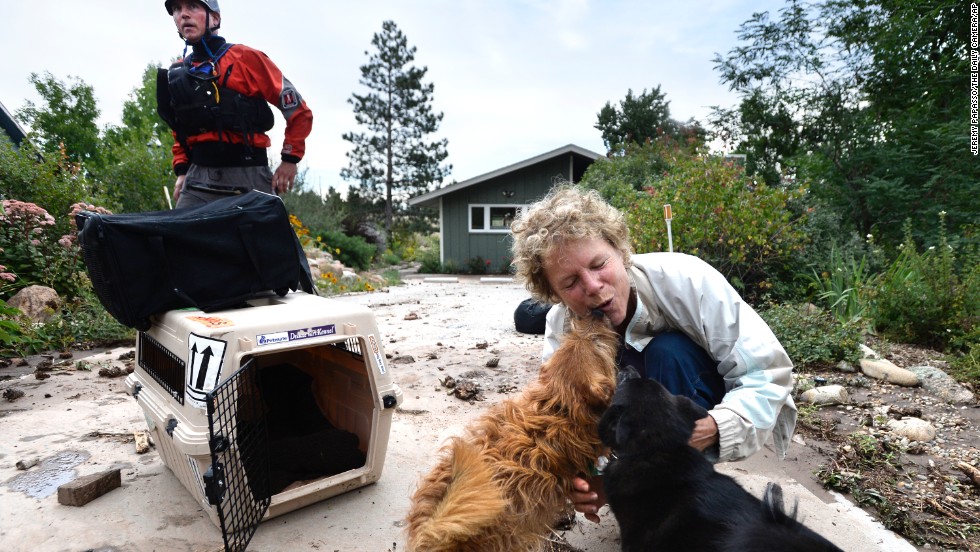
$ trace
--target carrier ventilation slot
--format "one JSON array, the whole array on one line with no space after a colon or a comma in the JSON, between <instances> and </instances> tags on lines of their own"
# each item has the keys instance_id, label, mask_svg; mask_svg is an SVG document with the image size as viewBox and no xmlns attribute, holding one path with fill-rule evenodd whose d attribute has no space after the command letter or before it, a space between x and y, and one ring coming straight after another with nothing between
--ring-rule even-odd
<instances>
[{"instance_id":1,"label":"carrier ventilation slot","mask_svg":"<svg viewBox=\"0 0 980 552\"><path fill-rule=\"evenodd\" d=\"M139 365L177 401L182 405L184 404L184 390L185 362L146 333L139 332Z\"/></svg>"},{"instance_id":2,"label":"carrier ventilation slot","mask_svg":"<svg viewBox=\"0 0 980 552\"><path fill-rule=\"evenodd\" d=\"M333 343L332 346L350 353L354 358L361 359L363 355L361 348L360 340L356 338L350 338L345 341Z\"/></svg>"}]
</instances>

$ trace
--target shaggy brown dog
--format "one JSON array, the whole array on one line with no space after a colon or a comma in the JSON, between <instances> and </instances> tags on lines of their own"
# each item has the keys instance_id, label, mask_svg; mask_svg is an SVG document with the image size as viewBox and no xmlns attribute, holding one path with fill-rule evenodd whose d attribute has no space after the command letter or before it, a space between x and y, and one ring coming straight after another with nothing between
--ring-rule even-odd
<instances>
[{"instance_id":1,"label":"shaggy brown dog","mask_svg":"<svg viewBox=\"0 0 980 552\"><path fill-rule=\"evenodd\" d=\"M618 337L603 319L576 320L557 351L541 368L538 379L527 386L520 395L494 406L471 426L463 437L454 438L443 448L440 462L418 485L407 520L408 549L418 552L517 552L541 550L548 530L566 504L573 476L588 470L603 448L597 433L597 422L608 405L615 388Z\"/></svg>"}]
</instances>

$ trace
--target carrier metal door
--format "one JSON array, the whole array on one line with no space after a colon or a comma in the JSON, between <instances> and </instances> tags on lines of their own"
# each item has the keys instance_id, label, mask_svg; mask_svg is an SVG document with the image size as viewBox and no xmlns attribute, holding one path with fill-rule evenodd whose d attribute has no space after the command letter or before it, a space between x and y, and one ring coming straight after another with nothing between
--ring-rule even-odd
<instances>
[{"instance_id":1,"label":"carrier metal door","mask_svg":"<svg viewBox=\"0 0 980 552\"><path fill-rule=\"evenodd\" d=\"M253 358L206 396L210 436L211 466L204 476L205 493L210 503L216 507L221 525L226 552L241 552L245 550L270 504L269 481L269 457L266 420L263 411L263 403L258 382L258 370Z\"/></svg>"}]
</instances>

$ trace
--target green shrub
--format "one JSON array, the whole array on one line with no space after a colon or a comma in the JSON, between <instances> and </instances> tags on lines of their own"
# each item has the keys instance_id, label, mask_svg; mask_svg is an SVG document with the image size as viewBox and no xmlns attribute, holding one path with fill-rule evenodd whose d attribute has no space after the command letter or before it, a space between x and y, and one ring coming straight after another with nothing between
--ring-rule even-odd
<instances>
[{"instance_id":1,"label":"green shrub","mask_svg":"<svg viewBox=\"0 0 980 552\"><path fill-rule=\"evenodd\" d=\"M0 356L25 356L51 350L63 351L75 346L86 345L106 345L135 339L135 330L121 325L107 313L92 291L90 286L82 286L79 295L66 301L61 310L44 323L35 323L17 309L9 307L0 301Z\"/></svg>"},{"instance_id":2,"label":"green shrub","mask_svg":"<svg viewBox=\"0 0 980 552\"><path fill-rule=\"evenodd\" d=\"M74 214L82 210L96 210L108 212L95 206L79 203L75 204L65 218L71 223L57 226L55 218L37 204L4 198L0 204L0 248L4 261L4 273L0 278L6 283L0 289L4 300L21 288L36 284L54 288L61 296L74 297L80 293L84 268L74 229Z\"/></svg>"},{"instance_id":3,"label":"green shrub","mask_svg":"<svg viewBox=\"0 0 980 552\"><path fill-rule=\"evenodd\" d=\"M946 356L946 360L948 364L948 374L960 382L969 382L975 389L980 387L980 341L966 344L963 351L954 353Z\"/></svg>"},{"instance_id":4,"label":"green shrub","mask_svg":"<svg viewBox=\"0 0 980 552\"><path fill-rule=\"evenodd\" d=\"M812 297L815 289L819 292L827 291L818 285L814 286L814 273L823 276L838 268L849 269L853 263L862 263L865 274L872 275L882 272L886 260L882 249L871 235L861 236L849 226L841 212L830 207L808 194L804 197L790 202L790 209L800 217L800 229L806 237L805 246L795 254L792 262L783 263L774 267L771 279L773 286L770 291L771 296L780 301L798 301L805 297Z\"/></svg>"},{"instance_id":5,"label":"green shrub","mask_svg":"<svg viewBox=\"0 0 980 552\"><path fill-rule=\"evenodd\" d=\"M590 166L582 181L583 186L597 189L607 201L625 213L636 253L668 250L669 244L663 206L670 203L673 212L672 229L673 250L698 256L713 265L749 298L758 297L772 287L771 276L783 265L793 263L806 241L800 227L802 215L793 213L789 203L805 194L805 189L780 189L754 185L741 168L727 163L720 157L712 155L694 155L668 141L658 140L645 145L627 148L624 154Z\"/></svg>"},{"instance_id":6,"label":"green shrub","mask_svg":"<svg viewBox=\"0 0 980 552\"><path fill-rule=\"evenodd\" d=\"M376 246L368 243L362 238L358 236L348 236L339 231L333 230L312 231L316 236L316 241L321 244L328 252L345 265L360 270L368 270L377 251Z\"/></svg>"},{"instance_id":7,"label":"green shrub","mask_svg":"<svg viewBox=\"0 0 980 552\"><path fill-rule=\"evenodd\" d=\"M22 313L19 309L7 305L5 301L0 300L0 355L7 356L14 356L11 354L15 349L24 339L22 328L18 320Z\"/></svg>"},{"instance_id":8,"label":"green shrub","mask_svg":"<svg viewBox=\"0 0 980 552\"><path fill-rule=\"evenodd\" d=\"M428 274L437 274L442 272L442 266L439 257L439 253L438 249L428 249L423 251L419 259L420 261L419 273Z\"/></svg>"},{"instance_id":9,"label":"green shrub","mask_svg":"<svg viewBox=\"0 0 980 552\"><path fill-rule=\"evenodd\" d=\"M395 253L391 249L388 249L382 254L381 259L381 263L385 266L390 266L400 264L402 261L401 257Z\"/></svg>"},{"instance_id":10,"label":"green shrub","mask_svg":"<svg viewBox=\"0 0 980 552\"><path fill-rule=\"evenodd\" d=\"M825 367L834 365L841 361L856 362L860 357L859 345L862 339L862 333L855 325L841 325L836 318L825 310L807 304L780 304L763 310L759 313L769 325L795 365Z\"/></svg>"},{"instance_id":11,"label":"green shrub","mask_svg":"<svg viewBox=\"0 0 980 552\"><path fill-rule=\"evenodd\" d=\"M438 252L438 233L427 235L417 232L410 231L403 225L395 225L392 232L391 241L389 247L391 251L402 260L410 262L420 261L420 255L425 251L432 248L434 242L434 247Z\"/></svg>"},{"instance_id":12,"label":"green shrub","mask_svg":"<svg viewBox=\"0 0 980 552\"><path fill-rule=\"evenodd\" d=\"M175 179L172 169L172 155L169 148L158 146L149 146L143 141L135 139L106 148L106 155L111 158L98 169L98 180L104 183L101 187L103 193L114 210L121 213L133 213L164 210L173 203L168 197L172 197Z\"/></svg>"},{"instance_id":13,"label":"green shrub","mask_svg":"<svg viewBox=\"0 0 980 552\"><path fill-rule=\"evenodd\" d=\"M306 182L306 169L297 176L293 190L281 196L288 212L300 219L309 227L324 230L338 230L342 227L342 223L349 211L347 205L334 188L330 187L324 196L313 190L310 183Z\"/></svg>"},{"instance_id":14,"label":"green shrub","mask_svg":"<svg viewBox=\"0 0 980 552\"><path fill-rule=\"evenodd\" d=\"M488 260L484 260L479 254L478 256L468 259L467 264L469 274L481 275L489 273L492 263Z\"/></svg>"},{"instance_id":15,"label":"green shrub","mask_svg":"<svg viewBox=\"0 0 980 552\"><path fill-rule=\"evenodd\" d=\"M104 308L95 295L90 285L85 285L78 296L67 302L63 307L60 316L64 334L63 343L69 343L62 348L73 345L86 344L101 345L134 340L136 336L135 330L122 325L111 316Z\"/></svg>"},{"instance_id":16,"label":"green shrub","mask_svg":"<svg viewBox=\"0 0 980 552\"><path fill-rule=\"evenodd\" d=\"M911 223L907 221L904 228L905 240L901 246L899 255L882 276L874 299L874 326L883 336L894 341L918 344L945 350L966 348L969 344L980 342L980 265L976 252L965 250L962 260L958 260L953 246L946 240L944 213L940 213L939 243L920 253L911 237Z\"/></svg>"},{"instance_id":17,"label":"green shrub","mask_svg":"<svg viewBox=\"0 0 980 552\"><path fill-rule=\"evenodd\" d=\"M71 163L63 156L41 152L26 139L19 149L15 149L4 133L0 133L0 198L17 200L37 205L49 213L60 216L69 212L73 204L90 198L91 185L85 171L79 165ZM57 227L59 231L66 232L68 228L68 221L59 221Z\"/></svg>"}]
</instances>

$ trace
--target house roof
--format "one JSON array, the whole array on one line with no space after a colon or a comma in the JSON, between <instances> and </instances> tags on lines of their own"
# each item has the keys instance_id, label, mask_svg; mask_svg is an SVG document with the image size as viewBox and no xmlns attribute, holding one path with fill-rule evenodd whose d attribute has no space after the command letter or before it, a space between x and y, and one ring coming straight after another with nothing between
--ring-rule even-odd
<instances>
[{"instance_id":1,"label":"house roof","mask_svg":"<svg viewBox=\"0 0 980 552\"><path fill-rule=\"evenodd\" d=\"M571 153L585 157L594 161L602 157L601 155L573 144L569 144L554 150L467 180L451 184L438 189L409 199L408 204L413 206L430 204L439 197L465 189L502 175L516 171L556 157Z\"/></svg>"},{"instance_id":2,"label":"house roof","mask_svg":"<svg viewBox=\"0 0 980 552\"><path fill-rule=\"evenodd\" d=\"M20 126L3 104L0 101L0 126L15 145L19 145L24 138L26 133Z\"/></svg>"}]
</instances>

